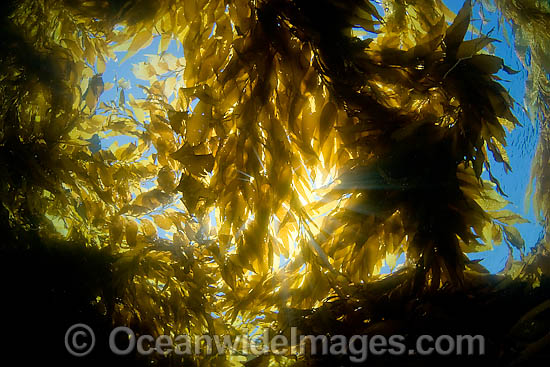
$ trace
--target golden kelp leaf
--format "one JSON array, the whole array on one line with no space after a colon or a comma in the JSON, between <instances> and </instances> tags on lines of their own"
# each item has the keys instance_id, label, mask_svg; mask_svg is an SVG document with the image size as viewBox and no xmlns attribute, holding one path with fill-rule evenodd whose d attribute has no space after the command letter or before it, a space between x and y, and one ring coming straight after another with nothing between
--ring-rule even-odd
<instances>
[{"instance_id":1,"label":"golden kelp leaf","mask_svg":"<svg viewBox=\"0 0 550 367\"><path fill-rule=\"evenodd\" d=\"M302 115L301 124L301 132L302 140L310 146L315 132L315 131L319 125L319 112L312 112L308 106Z\"/></svg>"},{"instance_id":2,"label":"golden kelp leaf","mask_svg":"<svg viewBox=\"0 0 550 367\"><path fill-rule=\"evenodd\" d=\"M150 29L146 28L139 33L134 37L132 42L130 45L126 54L120 63L122 63L134 55L138 51L143 48L147 46L152 40L153 35Z\"/></svg>"},{"instance_id":3,"label":"golden kelp leaf","mask_svg":"<svg viewBox=\"0 0 550 367\"><path fill-rule=\"evenodd\" d=\"M126 221L125 233L126 239L127 244L131 247L133 247L137 244L137 239L138 225L134 220L130 219Z\"/></svg>"},{"instance_id":4,"label":"golden kelp leaf","mask_svg":"<svg viewBox=\"0 0 550 367\"><path fill-rule=\"evenodd\" d=\"M61 40L62 45L64 43L67 48L70 49L75 59L78 59L82 57L82 53L83 53L81 48L74 40L65 38Z\"/></svg>"},{"instance_id":5,"label":"golden kelp leaf","mask_svg":"<svg viewBox=\"0 0 550 367\"><path fill-rule=\"evenodd\" d=\"M133 204L150 210L156 209L158 207L167 203L170 199L170 195L161 191L156 188L141 194L136 197Z\"/></svg>"},{"instance_id":6,"label":"golden kelp leaf","mask_svg":"<svg viewBox=\"0 0 550 367\"><path fill-rule=\"evenodd\" d=\"M86 35L83 39L84 47L84 57L88 63L92 65L96 63L95 62L96 54L95 49L89 40L87 36Z\"/></svg>"},{"instance_id":7,"label":"golden kelp leaf","mask_svg":"<svg viewBox=\"0 0 550 367\"><path fill-rule=\"evenodd\" d=\"M163 167L159 172L158 174L157 181L160 188L165 191L168 192L172 191L175 187L175 176L174 172L169 168L171 167Z\"/></svg>"},{"instance_id":8,"label":"golden kelp leaf","mask_svg":"<svg viewBox=\"0 0 550 367\"><path fill-rule=\"evenodd\" d=\"M110 240L112 244L116 244L121 243L124 232L124 222L123 222L121 217L119 216L115 216L117 217L112 218L109 225L109 230Z\"/></svg>"},{"instance_id":9,"label":"golden kelp leaf","mask_svg":"<svg viewBox=\"0 0 550 367\"><path fill-rule=\"evenodd\" d=\"M188 248L189 242L188 238L183 234L179 232L175 232L173 235L173 238L174 244L183 248Z\"/></svg>"},{"instance_id":10,"label":"golden kelp leaf","mask_svg":"<svg viewBox=\"0 0 550 367\"><path fill-rule=\"evenodd\" d=\"M154 224L148 219L144 218L145 219L141 219L141 226L140 226L143 233L146 237L156 237L157 235L157 230Z\"/></svg>"},{"instance_id":11,"label":"golden kelp leaf","mask_svg":"<svg viewBox=\"0 0 550 367\"><path fill-rule=\"evenodd\" d=\"M212 171L214 166L214 158L212 154L195 154L193 148L186 143L177 151L171 154L171 157L179 161L188 172L195 175L200 176Z\"/></svg>"},{"instance_id":12,"label":"golden kelp leaf","mask_svg":"<svg viewBox=\"0 0 550 367\"><path fill-rule=\"evenodd\" d=\"M515 70L505 65L503 65L503 69L506 73L511 74L511 75L516 74L520 72L520 70Z\"/></svg>"},{"instance_id":13,"label":"golden kelp leaf","mask_svg":"<svg viewBox=\"0 0 550 367\"><path fill-rule=\"evenodd\" d=\"M478 52L484 49L488 45L494 42L498 42L498 40L492 38L486 37L481 37L475 39L462 42L458 48L456 57L457 59L468 58L474 56Z\"/></svg>"},{"instance_id":14,"label":"golden kelp leaf","mask_svg":"<svg viewBox=\"0 0 550 367\"><path fill-rule=\"evenodd\" d=\"M106 64L103 56L102 55L98 55L97 62L97 71L99 74L103 74L105 72L106 68Z\"/></svg>"},{"instance_id":15,"label":"golden kelp leaf","mask_svg":"<svg viewBox=\"0 0 550 367\"><path fill-rule=\"evenodd\" d=\"M203 142L205 137L208 132L208 128L209 122L206 116L199 113L193 113L187 121L186 128L186 142L194 146L199 144Z\"/></svg>"},{"instance_id":16,"label":"golden kelp leaf","mask_svg":"<svg viewBox=\"0 0 550 367\"><path fill-rule=\"evenodd\" d=\"M323 108L320 118L320 146L322 147L336 121L337 113L337 106L330 100Z\"/></svg>"},{"instance_id":17,"label":"golden kelp leaf","mask_svg":"<svg viewBox=\"0 0 550 367\"><path fill-rule=\"evenodd\" d=\"M509 210L502 210L493 214L493 218L505 224L509 225L525 223L529 223L529 220L526 219L520 216L520 215Z\"/></svg>"},{"instance_id":18,"label":"golden kelp leaf","mask_svg":"<svg viewBox=\"0 0 550 367\"><path fill-rule=\"evenodd\" d=\"M196 18L198 6L196 0L189 0L184 2L184 13L183 13L185 17L188 22L191 22Z\"/></svg>"},{"instance_id":19,"label":"golden kelp leaf","mask_svg":"<svg viewBox=\"0 0 550 367\"><path fill-rule=\"evenodd\" d=\"M503 228L507 241L515 247L520 250L523 250L525 246L525 243L518 229L512 226L505 226L501 227Z\"/></svg>"},{"instance_id":20,"label":"golden kelp leaf","mask_svg":"<svg viewBox=\"0 0 550 367\"><path fill-rule=\"evenodd\" d=\"M487 221L483 227L482 232L480 236L483 241L484 245L489 246L492 248L493 242L493 227L496 226L495 224Z\"/></svg>"},{"instance_id":21,"label":"golden kelp leaf","mask_svg":"<svg viewBox=\"0 0 550 367\"><path fill-rule=\"evenodd\" d=\"M176 190L182 192L182 200L186 207L191 213L195 213L199 201L209 196L205 186L198 180L190 175L183 174L181 178Z\"/></svg>"},{"instance_id":22,"label":"golden kelp leaf","mask_svg":"<svg viewBox=\"0 0 550 367\"><path fill-rule=\"evenodd\" d=\"M493 74L497 73L500 69L504 67L504 64L502 59L498 57L490 55L474 55L468 62L474 66L481 71L487 74Z\"/></svg>"},{"instance_id":23,"label":"golden kelp leaf","mask_svg":"<svg viewBox=\"0 0 550 367\"><path fill-rule=\"evenodd\" d=\"M125 105L125 94L124 89L121 89L120 91L118 104L119 106L120 107Z\"/></svg>"},{"instance_id":24,"label":"golden kelp leaf","mask_svg":"<svg viewBox=\"0 0 550 367\"><path fill-rule=\"evenodd\" d=\"M103 165L100 165L98 168L99 175L103 184L105 187L109 187L113 185L114 184L112 167Z\"/></svg>"},{"instance_id":25,"label":"golden kelp leaf","mask_svg":"<svg viewBox=\"0 0 550 367\"><path fill-rule=\"evenodd\" d=\"M136 151L137 147L138 146L134 143L130 143L128 144L123 146L117 149L114 153L114 154L118 160L123 161L127 159Z\"/></svg>"},{"instance_id":26,"label":"golden kelp leaf","mask_svg":"<svg viewBox=\"0 0 550 367\"><path fill-rule=\"evenodd\" d=\"M171 93L175 93L175 89L174 88L177 82L177 78L175 77L170 77L165 80L164 91L164 95L168 97L169 97L173 94Z\"/></svg>"},{"instance_id":27,"label":"golden kelp leaf","mask_svg":"<svg viewBox=\"0 0 550 367\"><path fill-rule=\"evenodd\" d=\"M152 217L154 221L158 226L164 230L170 230L173 224L171 220L166 216L162 214L157 214L159 215L152 215Z\"/></svg>"},{"instance_id":28,"label":"golden kelp leaf","mask_svg":"<svg viewBox=\"0 0 550 367\"><path fill-rule=\"evenodd\" d=\"M510 110L513 101L506 91L499 84L498 90L489 90L487 94L489 98L490 103L493 109L496 116L504 118L511 122L517 126L522 126L517 119ZM490 123L489 126L496 139L503 145L506 145L505 138L505 131L499 123Z\"/></svg>"},{"instance_id":29,"label":"golden kelp leaf","mask_svg":"<svg viewBox=\"0 0 550 367\"><path fill-rule=\"evenodd\" d=\"M95 92L92 88L88 88L87 92L86 93L86 100L85 98L86 106L90 109L88 110L93 111L95 108L99 97L95 94Z\"/></svg>"},{"instance_id":30,"label":"golden kelp leaf","mask_svg":"<svg viewBox=\"0 0 550 367\"><path fill-rule=\"evenodd\" d=\"M461 43L465 36L469 27L472 10L471 0L466 0L463 6L457 15L454 21L447 31L445 38L445 43L447 47L451 49L458 46Z\"/></svg>"},{"instance_id":31,"label":"golden kelp leaf","mask_svg":"<svg viewBox=\"0 0 550 367\"><path fill-rule=\"evenodd\" d=\"M504 199L491 187L490 190L485 190L485 191L480 199L476 199L476 201L484 210L489 211L496 211L501 210L511 202Z\"/></svg>"},{"instance_id":32,"label":"golden kelp leaf","mask_svg":"<svg viewBox=\"0 0 550 367\"><path fill-rule=\"evenodd\" d=\"M139 62L139 63L133 65L132 68L132 72L136 78L144 80L149 80L154 74L155 76L155 70L147 63L143 62Z\"/></svg>"},{"instance_id":33,"label":"golden kelp leaf","mask_svg":"<svg viewBox=\"0 0 550 367\"><path fill-rule=\"evenodd\" d=\"M161 37L161 41L160 41L158 50L158 54L163 54L167 50L172 39L171 35L168 33L162 33Z\"/></svg>"},{"instance_id":34,"label":"golden kelp leaf","mask_svg":"<svg viewBox=\"0 0 550 367\"><path fill-rule=\"evenodd\" d=\"M105 88L104 87L102 74L96 74L91 77L88 84L88 88L86 91L86 104L91 111L95 109L95 107Z\"/></svg>"},{"instance_id":35,"label":"golden kelp leaf","mask_svg":"<svg viewBox=\"0 0 550 367\"><path fill-rule=\"evenodd\" d=\"M168 117L170 125L174 131L175 132L183 136L185 132L184 129L183 121L187 119L188 117L188 113L184 111L168 111Z\"/></svg>"}]
</instances>

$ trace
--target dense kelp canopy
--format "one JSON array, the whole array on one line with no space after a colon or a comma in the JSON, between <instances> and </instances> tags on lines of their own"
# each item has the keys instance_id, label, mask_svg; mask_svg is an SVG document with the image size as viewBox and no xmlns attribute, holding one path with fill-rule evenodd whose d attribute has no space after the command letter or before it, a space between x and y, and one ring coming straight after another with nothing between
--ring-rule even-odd
<instances>
[{"instance_id":1,"label":"dense kelp canopy","mask_svg":"<svg viewBox=\"0 0 550 367\"><path fill-rule=\"evenodd\" d=\"M458 14L451 13L441 0L383 1L384 13L372 2L360 0L112 1L32 0L2 2L0 142L2 225L8 235L2 250L6 280L19 273L26 280L17 292L21 303L52 297L59 301L46 312L54 313L73 302L87 311L73 313L69 318L89 316L105 330L111 325L125 325L151 335L206 334L246 335L256 328L286 333L293 325L310 334L405 333L475 331L492 337L488 361L522 361L543 356L548 326L548 235L528 254L516 224L526 220L506 209L507 200L491 170L489 156L510 171L505 136L520 124L512 110L516 104L495 73L517 73L490 52L494 40L471 26L472 2L467 0ZM513 26L517 51L529 72L527 105L541 132L533 170L535 212L547 230L549 217L548 58L550 9L544 1L482 1L482 6ZM147 97L134 99L120 84L115 102L99 102L104 89L115 87L102 82L107 60L115 57L115 51L127 51L125 60L148 45L160 37L159 52L133 68ZM234 351L219 356L149 357L154 363L235 365L308 364L330 365L336 361L268 355L256 358ZM511 257L501 275L492 275L465 255L501 244L522 254L521 261ZM130 135L136 142L100 149L94 140ZM182 42L185 57L177 57L166 51L172 39ZM379 274L384 262L397 271L387 277ZM407 262L396 269L396 258L405 253ZM63 272L35 283L52 269ZM82 289L78 302L65 294ZM52 316L40 312L36 322Z\"/></svg>"}]
</instances>

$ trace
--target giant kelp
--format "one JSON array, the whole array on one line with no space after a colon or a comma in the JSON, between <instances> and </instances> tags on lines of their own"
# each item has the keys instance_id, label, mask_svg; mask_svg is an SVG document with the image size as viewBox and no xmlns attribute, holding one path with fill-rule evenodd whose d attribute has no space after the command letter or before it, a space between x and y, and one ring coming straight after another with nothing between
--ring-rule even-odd
<instances>
[{"instance_id":1,"label":"giant kelp","mask_svg":"<svg viewBox=\"0 0 550 367\"><path fill-rule=\"evenodd\" d=\"M512 297L497 292L510 278L498 283L478 264L465 255L503 242L521 252L525 244L514 225L525 220L508 209L498 180L491 174L488 153L507 170L511 169L506 152L506 133L519 124L511 110L514 102L495 75L500 70L513 74L501 59L486 52L494 39L469 33L472 5L469 0L455 17L440 1L388 2L383 16L371 2L358 0L184 1L49 1L10 3L3 23L2 88L0 163L7 174L0 195L13 231L34 231L47 241L66 241L101 250L113 274L108 280L111 298L100 300L115 324L132 325L149 334L246 334L247 326L283 330L295 322L310 332L331 333L338 327L354 333L353 322L328 323L323 330L301 318L340 319L356 302L367 310L361 316L367 328L387 317L409 312L413 321L399 325L420 331L421 300L442 307L446 300L484 293L479 302L488 299L509 302ZM106 59L125 49L125 60L152 42L154 37L160 38L158 54L133 67L136 76L146 81L144 99L133 98L119 83L116 101L98 103L105 86L102 79ZM513 319L545 299L530 287L541 284L541 271L524 283L508 283L528 296ZM385 280L378 274L384 261L395 268L395 259L404 252L408 260L402 270ZM95 144L99 138L122 135L134 137L135 142L103 149ZM229 356L195 356L195 362L238 364L247 359L236 354ZM172 38L182 42L185 57L179 58L166 51ZM395 305L393 310L377 311L385 301ZM396 293L378 284L392 284ZM267 357L250 363L270 362ZM487 171L490 181L480 178Z\"/></svg>"}]
</instances>

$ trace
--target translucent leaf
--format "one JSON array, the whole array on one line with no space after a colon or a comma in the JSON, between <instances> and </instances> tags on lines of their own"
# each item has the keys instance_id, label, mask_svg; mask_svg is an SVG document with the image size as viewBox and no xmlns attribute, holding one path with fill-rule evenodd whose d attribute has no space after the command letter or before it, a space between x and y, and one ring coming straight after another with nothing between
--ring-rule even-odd
<instances>
[{"instance_id":1,"label":"translucent leaf","mask_svg":"<svg viewBox=\"0 0 550 367\"><path fill-rule=\"evenodd\" d=\"M109 226L109 232L111 243L117 244L116 243L121 243L124 232L124 224L119 215L116 217L111 219Z\"/></svg>"},{"instance_id":2,"label":"translucent leaf","mask_svg":"<svg viewBox=\"0 0 550 367\"><path fill-rule=\"evenodd\" d=\"M458 59L471 57L483 49L488 45L498 40L492 38L486 37L479 38L462 42L458 48L456 57Z\"/></svg>"},{"instance_id":3,"label":"translucent leaf","mask_svg":"<svg viewBox=\"0 0 550 367\"><path fill-rule=\"evenodd\" d=\"M133 220L128 220L126 223L125 234L127 243L130 247L134 247L136 245L138 228L138 224Z\"/></svg>"},{"instance_id":4,"label":"translucent leaf","mask_svg":"<svg viewBox=\"0 0 550 367\"><path fill-rule=\"evenodd\" d=\"M90 109L88 110L93 111L94 110L98 100L98 97L91 88L89 88L86 94L86 100L85 98L86 106Z\"/></svg>"},{"instance_id":5,"label":"translucent leaf","mask_svg":"<svg viewBox=\"0 0 550 367\"><path fill-rule=\"evenodd\" d=\"M448 29L446 34L445 41L448 47L458 46L461 43L465 36L469 26L472 10L471 0L466 0L463 6L452 24Z\"/></svg>"},{"instance_id":6,"label":"translucent leaf","mask_svg":"<svg viewBox=\"0 0 550 367\"><path fill-rule=\"evenodd\" d=\"M329 101L323 108L320 118L320 144L322 147L336 121L337 113L337 107L334 103Z\"/></svg>"},{"instance_id":7,"label":"translucent leaf","mask_svg":"<svg viewBox=\"0 0 550 367\"><path fill-rule=\"evenodd\" d=\"M123 106L125 103L125 94L124 89L121 89L119 95L118 105L121 106Z\"/></svg>"},{"instance_id":8,"label":"translucent leaf","mask_svg":"<svg viewBox=\"0 0 550 367\"><path fill-rule=\"evenodd\" d=\"M518 229L512 226L504 226L503 228L507 241L515 247L520 250L521 250L525 247L525 243Z\"/></svg>"},{"instance_id":9,"label":"translucent leaf","mask_svg":"<svg viewBox=\"0 0 550 367\"><path fill-rule=\"evenodd\" d=\"M141 229L143 233L146 237L156 237L157 235L157 230L154 224L148 219L145 218L141 220Z\"/></svg>"},{"instance_id":10,"label":"translucent leaf","mask_svg":"<svg viewBox=\"0 0 550 367\"><path fill-rule=\"evenodd\" d=\"M147 46L152 40L152 32L148 29L143 30L134 37L132 43L131 43L125 56L121 62L122 63L132 56L138 51L143 48L147 47Z\"/></svg>"},{"instance_id":11,"label":"translucent leaf","mask_svg":"<svg viewBox=\"0 0 550 367\"><path fill-rule=\"evenodd\" d=\"M503 223L510 225L521 223L529 223L529 220L526 219L520 216L520 215L509 210L501 210L493 215L493 217Z\"/></svg>"},{"instance_id":12,"label":"translucent leaf","mask_svg":"<svg viewBox=\"0 0 550 367\"><path fill-rule=\"evenodd\" d=\"M103 74L105 72L106 68L106 64L102 55L99 55L97 61L97 71L99 74Z\"/></svg>"},{"instance_id":13,"label":"translucent leaf","mask_svg":"<svg viewBox=\"0 0 550 367\"><path fill-rule=\"evenodd\" d=\"M498 57L490 55L474 55L468 62L473 65L477 68L483 72L487 74L493 74L497 73L500 69L504 67L504 64L502 59Z\"/></svg>"},{"instance_id":14,"label":"translucent leaf","mask_svg":"<svg viewBox=\"0 0 550 367\"><path fill-rule=\"evenodd\" d=\"M136 78L143 80L149 80L154 73L154 69L152 69L148 63L143 62L139 62L139 63L133 65L132 69L132 73L134 74Z\"/></svg>"},{"instance_id":15,"label":"translucent leaf","mask_svg":"<svg viewBox=\"0 0 550 367\"><path fill-rule=\"evenodd\" d=\"M158 54L162 54L163 53L167 50L171 40L171 38L170 34L166 33L164 33L161 35L161 39L160 41L158 50Z\"/></svg>"},{"instance_id":16,"label":"translucent leaf","mask_svg":"<svg viewBox=\"0 0 550 367\"><path fill-rule=\"evenodd\" d=\"M204 116L199 113L193 113L187 121L186 130L186 141L193 146L197 145L203 142L205 137L207 133L208 125L208 119Z\"/></svg>"},{"instance_id":17,"label":"translucent leaf","mask_svg":"<svg viewBox=\"0 0 550 367\"><path fill-rule=\"evenodd\" d=\"M170 230L170 229L172 226L173 225L171 220L166 216L164 215L160 214L158 215L154 215L152 216L154 221L158 226L164 230Z\"/></svg>"}]
</instances>

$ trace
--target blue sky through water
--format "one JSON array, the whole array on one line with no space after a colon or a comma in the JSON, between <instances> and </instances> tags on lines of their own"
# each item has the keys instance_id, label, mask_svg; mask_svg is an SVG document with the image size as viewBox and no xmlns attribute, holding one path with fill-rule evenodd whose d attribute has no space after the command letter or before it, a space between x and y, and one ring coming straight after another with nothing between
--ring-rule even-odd
<instances>
[{"instance_id":1,"label":"blue sky through water","mask_svg":"<svg viewBox=\"0 0 550 367\"><path fill-rule=\"evenodd\" d=\"M526 212L524 203L526 190L529 183L531 162L533 157L538 137L537 127L523 111L524 90L527 73L523 68L513 49L513 35L509 26L505 24L499 24L497 15L486 11L483 20L480 14L480 5L476 4L474 8L472 24L483 33L502 41L495 44L495 54L504 59L506 65L521 72L511 76L501 71L498 75L504 80L501 82L518 104L514 112L523 126L508 134L508 153L513 172L505 173L502 166L491 159L491 165L494 176L500 180L503 189L511 203L507 208L525 217L530 223L516 225L525 240L527 250L535 245L541 236L542 228L536 221L532 208ZM138 84L147 85L147 81L137 79L132 72L133 65L147 61L147 55L157 55L160 37L155 37L150 45L122 63L118 62L123 59L125 52L116 52L117 60L108 60L103 78L105 83L113 83L114 87L104 92L100 100L104 102L117 101L119 96L118 81L124 80L126 101L131 93L135 99L145 98L145 94ZM477 259L492 272L498 272L504 267L508 254L508 248L504 243L487 251L469 254L470 259ZM136 138L125 136L108 137L101 141L101 148L105 149L115 142L120 146L132 142L136 142ZM170 43L167 52L177 57L183 57L184 50L175 40ZM462 0L449 0L443 2L455 13L464 5ZM172 238L167 232L159 228L159 236L167 238ZM142 186L146 189L153 187L155 182L145 182ZM385 264L380 272L385 273L390 273L390 268ZM403 263L404 259L403 254L398 260L398 264ZM215 225L215 218L212 211L212 224ZM489 179L485 172L484 178ZM383 12L382 8L378 6L379 10ZM154 153L153 147L150 153Z\"/></svg>"}]
</instances>

